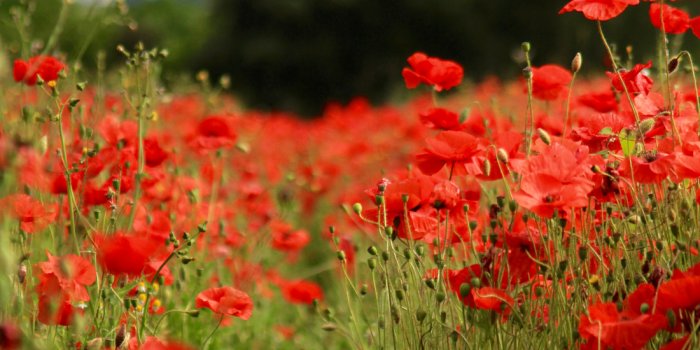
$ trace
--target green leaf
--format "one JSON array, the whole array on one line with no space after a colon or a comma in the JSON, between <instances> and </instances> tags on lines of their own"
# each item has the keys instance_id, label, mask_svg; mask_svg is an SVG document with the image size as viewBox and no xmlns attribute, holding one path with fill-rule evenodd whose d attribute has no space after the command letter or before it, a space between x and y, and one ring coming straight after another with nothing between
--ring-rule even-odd
<instances>
[{"instance_id":1,"label":"green leaf","mask_svg":"<svg viewBox=\"0 0 700 350\"><path fill-rule=\"evenodd\" d=\"M634 135L626 130L622 130L619 134L618 137L623 153L627 157L633 154L636 144L636 139Z\"/></svg>"},{"instance_id":2,"label":"green leaf","mask_svg":"<svg viewBox=\"0 0 700 350\"><path fill-rule=\"evenodd\" d=\"M601 129L598 134L601 135L606 135L613 136L614 134L611 127L606 127L602 129Z\"/></svg>"}]
</instances>

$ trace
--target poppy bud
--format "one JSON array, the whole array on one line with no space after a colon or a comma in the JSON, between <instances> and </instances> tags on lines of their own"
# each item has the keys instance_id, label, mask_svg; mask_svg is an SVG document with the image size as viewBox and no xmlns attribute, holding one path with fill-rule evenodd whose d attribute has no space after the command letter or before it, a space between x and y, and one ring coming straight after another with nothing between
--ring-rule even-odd
<instances>
[{"instance_id":1,"label":"poppy bud","mask_svg":"<svg viewBox=\"0 0 700 350\"><path fill-rule=\"evenodd\" d=\"M378 253L378 251L376 247L374 246L370 246L368 249L368 253L373 256L376 256Z\"/></svg>"},{"instance_id":2,"label":"poppy bud","mask_svg":"<svg viewBox=\"0 0 700 350\"><path fill-rule=\"evenodd\" d=\"M509 161L509 156L507 152L502 148L499 148L497 151L496 156L497 160L502 163L507 164Z\"/></svg>"},{"instance_id":3,"label":"poppy bud","mask_svg":"<svg viewBox=\"0 0 700 350\"><path fill-rule=\"evenodd\" d=\"M404 297L404 292L401 290L396 290L395 293L396 297L399 301L403 301Z\"/></svg>"},{"instance_id":4,"label":"poppy bud","mask_svg":"<svg viewBox=\"0 0 700 350\"><path fill-rule=\"evenodd\" d=\"M531 44L528 42L523 42L521 45L522 50L527 53L531 50Z\"/></svg>"},{"instance_id":5,"label":"poppy bud","mask_svg":"<svg viewBox=\"0 0 700 350\"><path fill-rule=\"evenodd\" d=\"M419 308L416 312L416 318L418 322L422 323L426 317L427 315L426 311L425 311L421 308Z\"/></svg>"},{"instance_id":6,"label":"poppy bud","mask_svg":"<svg viewBox=\"0 0 700 350\"><path fill-rule=\"evenodd\" d=\"M669 60L667 68L669 74L673 73L678 67L680 61L679 56L677 56Z\"/></svg>"},{"instance_id":7,"label":"poppy bud","mask_svg":"<svg viewBox=\"0 0 700 350\"><path fill-rule=\"evenodd\" d=\"M527 67L523 69L523 75L527 80L532 79L533 75L533 72L531 68L529 67Z\"/></svg>"},{"instance_id":8,"label":"poppy bud","mask_svg":"<svg viewBox=\"0 0 700 350\"><path fill-rule=\"evenodd\" d=\"M367 294L368 292L368 285L366 284L362 284L360 288L360 294L363 296Z\"/></svg>"},{"instance_id":9,"label":"poppy bud","mask_svg":"<svg viewBox=\"0 0 700 350\"><path fill-rule=\"evenodd\" d=\"M438 303L442 303L445 299L446 297L445 293L442 292L438 292L436 295L436 300Z\"/></svg>"},{"instance_id":10,"label":"poppy bud","mask_svg":"<svg viewBox=\"0 0 700 350\"><path fill-rule=\"evenodd\" d=\"M335 324L331 323L326 323L321 326L321 329L327 332L331 332L336 330L337 326Z\"/></svg>"},{"instance_id":11,"label":"poppy bud","mask_svg":"<svg viewBox=\"0 0 700 350\"><path fill-rule=\"evenodd\" d=\"M541 128L538 128L537 131L539 137L547 146L551 145L551 138L547 131Z\"/></svg>"},{"instance_id":12,"label":"poppy bud","mask_svg":"<svg viewBox=\"0 0 700 350\"><path fill-rule=\"evenodd\" d=\"M642 134L646 134L648 132L652 129L656 122L653 118L649 118L642 120L639 125L639 128Z\"/></svg>"},{"instance_id":13,"label":"poppy bud","mask_svg":"<svg viewBox=\"0 0 700 350\"><path fill-rule=\"evenodd\" d=\"M346 255L344 251L341 250L337 252L337 256L338 260L342 262L346 261Z\"/></svg>"},{"instance_id":14,"label":"poppy bud","mask_svg":"<svg viewBox=\"0 0 700 350\"><path fill-rule=\"evenodd\" d=\"M430 288L430 289L434 289L435 287L435 281L432 279L427 279L425 282L426 286Z\"/></svg>"},{"instance_id":15,"label":"poppy bud","mask_svg":"<svg viewBox=\"0 0 700 350\"><path fill-rule=\"evenodd\" d=\"M491 172L491 164L489 160L487 159L485 159L482 165L482 170L485 176L490 176Z\"/></svg>"},{"instance_id":16,"label":"poppy bud","mask_svg":"<svg viewBox=\"0 0 700 350\"><path fill-rule=\"evenodd\" d=\"M581 68L582 64L582 56L580 52L577 52L577 53L573 59L571 65L571 69L573 73L577 73Z\"/></svg>"},{"instance_id":17,"label":"poppy bud","mask_svg":"<svg viewBox=\"0 0 700 350\"><path fill-rule=\"evenodd\" d=\"M115 347L118 348L124 343L126 336L126 329L125 324L121 324L118 329L115 336Z\"/></svg>"},{"instance_id":18,"label":"poppy bud","mask_svg":"<svg viewBox=\"0 0 700 350\"><path fill-rule=\"evenodd\" d=\"M471 285L467 283L462 283L464 284L461 284L459 291L461 297L465 298L466 297L470 294L471 290Z\"/></svg>"},{"instance_id":19,"label":"poppy bud","mask_svg":"<svg viewBox=\"0 0 700 350\"><path fill-rule=\"evenodd\" d=\"M359 203L354 203L352 207L354 213L358 215L360 215L362 212L363 208L361 204Z\"/></svg>"},{"instance_id":20,"label":"poppy bud","mask_svg":"<svg viewBox=\"0 0 700 350\"><path fill-rule=\"evenodd\" d=\"M27 269L26 265L22 264L21 264L18 269L17 273L18 281L21 284L23 284L25 280L27 273Z\"/></svg>"},{"instance_id":21,"label":"poppy bud","mask_svg":"<svg viewBox=\"0 0 700 350\"><path fill-rule=\"evenodd\" d=\"M481 286L481 280L479 278L475 277L471 279L470 284L475 288L480 288Z\"/></svg>"},{"instance_id":22,"label":"poppy bud","mask_svg":"<svg viewBox=\"0 0 700 350\"><path fill-rule=\"evenodd\" d=\"M374 270L376 268L377 260L375 258L371 258L369 259L368 260L368 265L370 269L370 270Z\"/></svg>"}]
</instances>

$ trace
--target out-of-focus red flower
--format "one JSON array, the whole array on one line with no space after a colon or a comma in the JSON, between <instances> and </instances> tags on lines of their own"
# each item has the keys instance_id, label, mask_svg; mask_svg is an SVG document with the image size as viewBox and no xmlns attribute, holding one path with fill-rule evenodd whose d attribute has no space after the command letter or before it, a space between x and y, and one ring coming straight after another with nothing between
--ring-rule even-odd
<instances>
[{"instance_id":1,"label":"out-of-focus red flower","mask_svg":"<svg viewBox=\"0 0 700 350\"><path fill-rule=\"evenodd\" d=\"M235 132L231 128L225 117L219 116L209 116L202 120L197 126L195 133L191 138L190 143L191 146L198 151L203 152L216 150L222 148L227 148L233 146L237 136Z\"/></svg>"},{"instance_id":2,"label":"out-of-focus red flower","mask_svg":"<svg viewBox=\"0 0 700 350\"><path fill-rule=\"evenodd\" d=\"M310 236L308 232L302 229L295 230L288 224L280 222L274 222L272 225L272 247L278 250L289 252L298 251L305 247L310 241Z\"/></svg>"},{"instance_id":3,"label":"out-of-focus red flower","mask_svg":"<svg viewBox=\"0 0 700 350\"><path fill-rule=\"evenodd\" d=\"M627 88L627 91L631 94L639 93L648 94L653 86L653 80L648 76L641 73L645 69L652 67L652 63L650 60L647 64L636 64L632 69L628 71L620 72L622 80ZM624 88L617 73L613 72L606 72L606 73L612 82L613 87L620 92L624 92Z\"/></svg>"},{"instance_id":4,"label":"out-of-focus red flower","mask_svg":"<svg viewBox=\"0 0 700 350\"><path fill-rule=\"evenodd\" d=\"M39 284L35 287L39 297L38 308L38 321L48 325L59 325L66 326L71 324L75 314L84 312L82 307L78 307L91 299L85 286L93 284L96 279L96 270L88 260L76 255L67 255L63 257L54 257L47 251L48 262L37 263Z\"/></svg>"},{"instance_id":5,"label":"out-of-focus red flower","mask_svg":"<svg viewBox=\"0 0 700 350\"><path fill-rule=\"evenodd\" d=\"M572 78L571 72L560 66L551 64L538 67L533 67L532 86L532 92L534 97L543 100L548 101L555 100L562 96L567 90Z\"/></svg>"},{"instance_id":6,"label":"out-of-focus red flower","mask_svg":"<svg viewBox=\"0 0 700 350\"><path fill-rule=\"evenodd\" d=\"M575 11L582 12L585 18L596 21L606 21L619 16L629 5L638 5L640 0L572 0L560 10L559 14Z\"/></svg>"},{"instance_id":7,"label":"out-of-focus red flower","mask_svg":"<svg viewBox=\"0 0 700 350\"><path fill-rule=\"evenodd\" d=\"M459 130L461 127L458 114L444 108L432 108L419 114L421 121L427 128L447 130Z\"/></svg>"},{"instance_id":8,"label":"out-of-focus red flower","mask_svg":"<svg viewBox=\"0 0 700 350\"><path fill-rule=\"evenodd\" d=\"M585 93L579 96L577 100L580 105L585 106L591 108L600 113L604 113L613 112L617 111L618 107L618 102L614 93L614 92L609 89L605 89L607 90L600 92L595 92Z\"/></svg>"},{"instance_id":9,"label":"out-of-focus red flower","mask_svg":"<svg viewBox=\"0 0 700 350\"><path fill-rule=\"evenodd\" d=\"M6 322L1 324L0 325L0 349L13 350L20 349L21 347L22 334L20 329L13 323Z\"/></svg>"},{"instance_id":10,"label":"out-of-focus red flower","mask_svg":"<svg viewBox=\"0 0 700 350\"><path fill-rule=\"evenodd\" d=\"M510 313L510 309L514 304L514 299L508 295L505 291L487 286L481 286L481 284L486 282L482 275L481 265L475 264L457 271L449 270L445 270L446 280L450 289L455 293L466 306L476 309L486 310L490 310L506 316ZM463 294L463 285L468 285L468 293Z\"/></svg>"},{"instance_id":11,"label":"out-of-focus red flower","mask_svg":"<svg viewBox=\"0 0 700 350\"><path fill-rule=\"evenodd\" d=\"M411 68L404 68L402 74L407 88L411 89L415 88L421 83L431 86L436 91L448 90L460 84L463 78L463 68L458 64L452 61L431 57L421 52L416 52L408 58L408 62Z\"/></svg>"},{"instance_id":12,"label":"out-of-focus red flower","mask_svg":"<svg viewBox=\"0 0 700 350\"><path fill-rule=\"evenodd\" d=\"M157 260L161 258L164 247L163 242L145 237L118 233L111 236L99 235L95 235L94 239L96 245L98 261L107 272L114 275L126 275L130 277L138 277L145 273L149 272L149 266L152 261Z\"/></svg>"},{"instance_id":13,"label":"out-of-focus red flower","mask_svg":"<svg viewBox=\"0 0 700 350\"><path fill-rule=\"evenodd\" d=\"M473 165L473 157L483 149L482 140L465 132L457 131L443 131L434 138L430 138L426 139L426 148L416 156L417 165L424 174L429 175L435 174L439 171L446 165L450 168L454 175L464 175L469 174L468 167Z\"/></svg>"},{"instance_id":14,"label":"out-of-focus red flower","mask_svg":"<svg viewBox=\"0 0 700 350\"><path fill-rule=\"evenodd\" d=\"M20 229L27 233L34 233L42 230L55 220L55 213L53 209L48 208L39 201L34 199L28 195L24 194L17 194L4 198L2 201L2 206L5 207L9 206L9 211L20 221Z\"/></svg>"},{"instance_id":15,"label":"out-of-focus red flower","mask_svg":"<svg viewBox=\"0 0 700 350\"><path fill-rule=\"evenodd\" d=\"M606 348L617 349L642 349L649 340L660 330L666 327L667 323L665 316L654 314L645 314L631 313L624 311L620 313L614 303L600 303L589 306L588 313L581 316L578 331L584 341L583 348L588 349L598 349L599 344Z\"/></svg>"},{"instance_id":16,"label":"out-of-focus red flower","mask_svg":"<svg viewBox=\"0 0 700 350\"><path fill-rule=\"evenodd\" d=\"M655 3L650 5L649 13L651 22L654 27L662 31L662 15L663 17L663 28L667 34L680 34L685 33L690 26L690 16L684 11L669 5L662 5Z\"/></svg>"},{"instance_id":17,"label":"out-of-focus red flower","mask_svg":"<svg viewBox=\"0 0 700 350\"><path fill-rule=\"evenodd\" d=\"M128 346L128 350L193 350L194 348L186 345L174 342L166 341L161 340L154 336L150 336L145 339L145 341L139 346L137 337L130 338Z\"/></svg>"},{"instance_id":18,"label":"out-of-focus red flower","mask_svg":"<svg viewBox=\"0 0 700 350\"><path fill-rule=\"evenodd\" d=\"M289 302L295 304L312 304L314 300L323 300L324 298L323 289L315 283L303 280L298 280L294 281L281 281L281 289L283 297Z\"/></svg>"},{"instance_id":19,"label":"out-of-focus red flower","mask_svg":"<svg viewBox=\"0 0 700 350\"><path fill-rule=\"evenodd\" d=\"M236 317L246 320L251 317L253 309L253 302L247 293L230 286L223 286L225 287L211 288L203 291L197 295L195 302L196 308L207 308L220 315Z\"/></svg>"},{"instance_id":20,"label":"out-of-focus red flower","mask_svg":"<svg viewBox=\"0 0 700 350\"><path fill-rule=\"evenodd\" d=\"M71 254L61 257L56 257L47 252L48 261L35 264L40 272L38 275L39 283L36 288L38 294L43 295L53 295L64 293L68 295L71 301L89 301L90 299L86 286L93 284L96 279L96 272L94 266L86 259L76 255Z\"/></svg>"},{"instance_id":21,"label":"out-of-focus red flower","mask_svg":"<svg viewBox=\"0 0 700 350\"><path fill-rule=\"evenodd\" d=\"M162 149L157 139L153 137L148 138L144 139L144 149L145 161L146 165L150 167L154 167L158 166L164 162L168 157L168 153Z\"/></svg>"},{"instance_id":22,"label":"out-of-focus red flower","mask_svg":"<svg viewBox=\"0 0 700 350\"><path fill-rule=\"evenodd\" d=\"M14 61L13 75L15 82L22 82L30 86L35 85L38 77L47 82L57 80L59 72L65 68L65 64L54 57L50 56L35 56L26 61L18 59Z\"/></svg>"}]
</instances>

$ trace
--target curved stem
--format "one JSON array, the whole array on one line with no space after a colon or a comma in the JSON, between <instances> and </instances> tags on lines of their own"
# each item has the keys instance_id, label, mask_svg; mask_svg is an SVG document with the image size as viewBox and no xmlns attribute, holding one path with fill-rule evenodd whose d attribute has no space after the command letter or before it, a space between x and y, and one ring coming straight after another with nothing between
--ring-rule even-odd
<instances>
[{"instance_id":1,"label":"curved stem","mask_svg":"<svg viewBox=\"0 0 700 350\"><path fill-rule=\"evenodd\" d=\"M207 337L204 341L202 345L202 349L207 349L208 344L210 340L214 334L219 328L224 318L224 317L223 313L220 317L218 322L216 326L212 331Z\"/></svg>"}]
</instances>

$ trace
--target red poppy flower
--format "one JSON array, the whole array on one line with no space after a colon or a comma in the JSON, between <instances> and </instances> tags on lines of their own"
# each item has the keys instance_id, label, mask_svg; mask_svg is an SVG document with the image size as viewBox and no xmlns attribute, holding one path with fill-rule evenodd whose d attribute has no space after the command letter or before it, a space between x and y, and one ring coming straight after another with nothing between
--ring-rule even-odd
<instances>
[{"instance_id":1,"label":"red poppy flower","mask_svg":"<svg viewBox=\"0 0 700 350\"><path fill-rule=\"evenodd\" d=\"M247 293L230 286L215 288L210 288L198 294L195 301L196 308L207 308L220 315L236 317L246 320L251 317L253 309L253 302Z\"/></svg>"},{"instance_id":2,"label":"red poppy flower","mask_svg":"<svg viewBox=\"0 0 700 350\"><path fill-rule=\"evenodd\" d=\"M272 232L272 247L281 251L291 252L300 250L306 246L310 241L310 236L308 232L304 230L295 230L288 224L280 222L275 222L271 224Z\"/></svg>"},{"instance_id":3,"label":"red poppy flower","mask_svg":"<svg viewBox=\"0 0 700 350\"><path fill-rule=\"evenodd\" d=\"M646 64L638 64L633 67L632 70L619 72L627 88L627 91L631 94L641 93L648 94L652 88L653 80L648 76L641 73L645 69L652 67L652 62L650 61ZM605 72L611 80L614 88L620 92L624 92L624 88L617 73L613 72Z\"/></svg>"},{"instance_id":4,"label":"red poppy flower","mask_svg":"<svg viewBox=\"0 0 700 350\"><path fill-rule=\"evenodd\" d=\"M150 336L145 339L145 341L139 346L137 337L130 338L128 346L128 350L191 350L195 349L189 346L174 342L166 341L161 340L154 336Z\"/></svg>"},{"instance_id":5,"label":"red poppy flower","mask_svg":"<svg viewBox=\"0 0 700 350\"><path fill-rule=\"evenodd\" d=\"M560 10L559 14L575 11L582 12L585 18L596 21L606 21L619 16L629 5L638 5L640 0L572 0Z\"/></svg>"},{"instance_id":6,"label":"red poppy flower","mask_svg":"<svg viewBox=\"0 0 700 350\"><path fill-rule=\"evenodd\" d=\"M161 148L157 139L153 137L148 138L144 139L144 148L145 162L147 166L152 167L156 167L163 163L168 157L168 153Z\"/></svg>"},{"instance_id":7,"label":"red poppy flower","mask_svg":"<svg viewBox=\"0 0 700 350\"><path fill-rule=\"evenodd\" d=\"M675 154L669 154L661 152L651 152L639 157L631 157L631 166L629 161L622 162L620 168L620 175L624 176L630 179L634 178L637 183L646 184L656 184L660 183L669 176L673 178L677 177L675 162L676 158Z\"/></svg>"},{"instance_id":8,"label":"red poppy flower","mask_svg":"<svg viewBox=\"0 0 700 350\"><path fill-rule=\"evenodd\" d=\"M88 260L76 255L67 255L63 257L55 257L47 252L48 261L37 264L39 284L35 287L39 297L38 306L38 318L40 322L49 325L61 325L66 326L72 324L73 316L77 313L82 313L86 302L91 299L85 286L93 284L96 279L95 269Z\"/></svg>"},{"instance_id":9,"label":"red poppy flower","mask_svg":"<svg viewBox=\"0 0 700 350\"><path fill-rule=\"evenodd\" d=\"M55 214L54 210L48 208L39 201L34 199L28 195L24 194L19 194L7 197L3 201L3 205L10 206L10 210L19 221L21 230L27 233L34 233L42 230L55 220Z\"/></svg>"},{"instance_id":10,"label":"red poppy flower","mask_svg":"<svg viewBox=\"0 0 700 350\"><path fill-rule=\"evenodd\" d=\"M454 175L465 175L470 172L466 169L470 166L474 166L472 158L482 150L482 140L465 132L459 131L443 131L434 138L426 139L426 148L416 156L417 165L424 174L429 175L435 174L443 168L446 164L451 168L453 167Z\"/></svg>"},{"instance_id":11,"label":"red poppy flower","mask_svg":"<svg viewBox=\"0 0 700 350\"><path fill-rule=\"evenodd\" d=\"M580 95L577 101L580 105L585 106L591 108L600 113L604 113L613 112L617 111L618 107L618 102L614 93L614 92L609 89L604 90L606 91L598 92L593 92L587 93Z\"/></svg>"},{"instance_id":12,"label":"red poppy flower","mask_svg":"<svg viewBox=\"0 0 700 350\"><path fill-rule=\"evenodd\" d=\"M662 28L662 14L663 16L663 25L666 33L671 34L680 34L685 33L690 26L690 18L687 12L668 5L663 4L663 15L662 12L662 5L654 3L650 7L649 13L651 22L654 27L661 30Z\"/></svg>"},{"instance_id":13,"label":"red poppy flower","mask_svg":"<svg viewBox=\"0 0 700 350\"><path fill-rule=\"evenodd\" d=\"M230 147L234 144L237 135L231 128L225 117L217 116L209 116L201 121L197 126L195 133L191 138L190 145L195 149L201 152L216 150L222 148L226 148Z\"/></svg>"},{"instance_id":14,"label":"red poppy flower","mask_svg":"<svg viewBox=\"0 0 700 350\"><path fill-rule=\"evenodd\" d=\"M446 280L450 289L455 293L466 306L476 309L489 310L502 314L506 316L510 313L510 309L514 303L514 299L508 295L505 291L487 286L480 287L480 284L487 282L482 276L482 270L480 265L475 264L457 271L449 270L445 270ZM470 285L469 293L462 295L462 289L465 284ZM476 286L474 282L477 282Z\"/></svg>"},{"instance_id":15,"label":"red poppy flower","mask_svg":"<svg viewBox=\"0 0 700 350\"><path fill-rule=\"evenodd\" d=\"M567 90L572 78L572 75L570 71L558 65L544 65L540 67L533 67L532 86L533 90L532 91L534 97L543 100L548 101L555 100L562 96Z\"/></svg>"},{"instance_id":16,"label":"red poppy flower","mask_svg":"<svg viewBox=\"0 0 700 350\"><path fill-rule=\"evenodd\" d=\"M0 349L13 350L20 349L22 344L22 333L19 327L9 322L4 323L0 324Z\"/></svg>"},{"instance_id":17,"label":"red poppy flower","mask_svg":"<svg viewBox=\"0 0 700 350\"><path fill-rule=\"evenodd\" d=\"M86 286L93 284L96 279L96 271L92 264L86 259L79 256L70 254L62 257L56 257L47 252L48 261L35 264L40 271L38 275L39 283L36 288L38 294L51 296L62 293L68 295L71 301L89 301L90 297L87 291Z\"/></svg>"},{"instance_id":18,"label":"red poppy flower","mask_svg":"<svg viewBox=\"0 0 700 350\"><path fill-rule=\"evenodd\" d=\"M434 129L451 130L459 130L461 126L458 114L443 108L432 108L419 114L420 120L426 127Z\"/></svg>"},{"instance_id":19,"label":"red poppy flower","mask_svg":"<svg viewBox=\"0 0 700 350\"><path fill-rule=\"evenodd\" d=\"M26 61L18 59L14 61L13 77L16 82L23 82L31 87L37 83L37 77L41 77L45 82L57 80L59 72L65 68L65 65L57 59L51 56L35 56Z\"/></svg>"},{"instance_id":20,"label":"red poppy flower","mask_svg":"<svg viewBox=\"0 0 700 350\"><path fill-rule=\"evenodd\" d=\"M402 74L407 88L411 89L415 88L421 83L431 86L437 91L448 90L460 84L463 78L463 68L455 62L427 56L425 53L417 52L410 56L407 61L412 68L404 68Z\"/></svg>"},{"instance_id":21,"label":"red poppy flower","mask_svg":"<svg viewBox=\"0 0 700 350\"><path fill-rule=\"evenodd\" d=\"M295 304L312 304L314 300L323 300L324 298L323 289L315 283L303 280L298 280L296 281L282 281L281 286L282 296L289 302Z\"/></svg>"},{"instance_id":22,"label":"red poppy flower","mask_svg":"<svg viewBox=\"0 0 700 350\"><path fill-rule=\"evenodd\" d=\"M620 313L614 303L602 303L589 306L587 315L582 315L580 321L578 329L580 336L585 341L584 348L598 349L599 344L612 349L642 349L649 340L655 336L658 331L666 327L667 323L665 316L654 314L637 314L625 312Z\"/></svg>"},{"instance_id":23,"label":"red poppy flower","mask_svg":"<svg viewBox=\"0 0 700 350\"><path fill-rule=\"evenodd\" d=\"M565 146L556 142L548 147L544 153L530 158L521 171L523 175L520 190L513 194L513 198L522 206L545 218L550 218L556 210L566 212L571 208L585 207L588 203L588 195L593 188L594 184L590 179L592 173L587 161L588 153L586 147Z\"/></svg>"},{"instance_id":24,"label":"red poppy flower","mask_svg":"<svg viewBox=\"0 0 700 350\"><path fill-rule=\"evenodd\" d=\"M151 239L147 237L128 235L118 233L112 236L96 235L95 238L98 260L103 268L112 275L126 275L132 277L139 277L145 272L150 272L149 266L152 261L156 261L160 259L164 248L162 241Z\"/></svg>"},{"instance_id":25,"label":"red poppy flower","mask_svg":"<svg viewBox=\"0 0 700 350\"><path fill-rule=\"evenodd\" d=\"M689 26L693 33L696 37L700 38L700 16L692 18L689 22Z\"/></svg>"}]
</instances>

